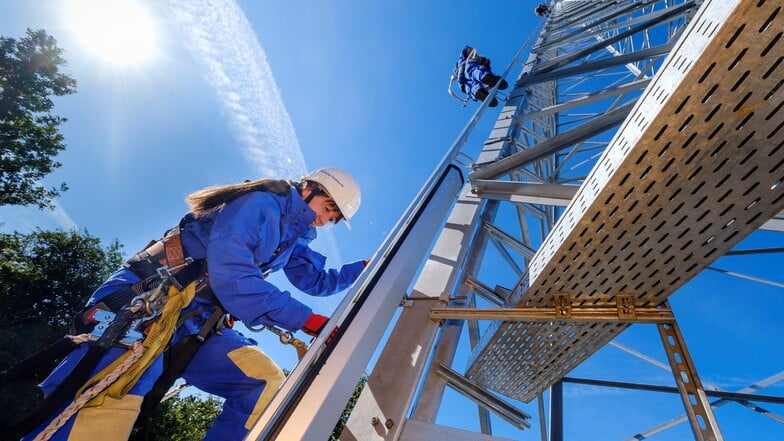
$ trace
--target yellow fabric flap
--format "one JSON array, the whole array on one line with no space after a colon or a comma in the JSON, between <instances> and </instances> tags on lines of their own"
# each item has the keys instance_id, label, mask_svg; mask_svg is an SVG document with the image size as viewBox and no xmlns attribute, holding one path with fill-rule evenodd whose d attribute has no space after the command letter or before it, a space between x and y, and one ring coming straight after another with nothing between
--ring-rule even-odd
<instances>
[{"instance_id":1,"label":"yellow fabric flap","mask_svg":"<svg viewBox=\"0 0 784 441\"><path fill-rule=\"evenodd\" d=\"M160 316L150 327L147 335L142 344L146 349L145 353L122 375L106 389L97 395L84 406L88 407L98 406L103 403L105 395L118 399L122 398L138 380L144 372L157 357L166 347L174 331L181 309L188 305L194 299L196 282L192 282L181 291L173 286L168 286L167 299ZM85 390L105 377L131 355L133 351L129 350L92 377L77 393L77 398ZM155 290L162 290L164 284Z\"/></svg>"}]
</instances>

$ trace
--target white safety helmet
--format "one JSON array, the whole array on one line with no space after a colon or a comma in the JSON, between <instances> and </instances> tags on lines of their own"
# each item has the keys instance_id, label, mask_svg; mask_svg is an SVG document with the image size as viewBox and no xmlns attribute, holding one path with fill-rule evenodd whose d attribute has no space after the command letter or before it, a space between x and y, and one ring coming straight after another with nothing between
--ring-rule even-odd
<instances>
[{"instance_id":1,"label":"white safety helmet","mask_svg":"<svg viewBox=\"0 0 784 441\"><path fill-rule=\"evenodd\" d=\"M312 181L318 183L328 194L335 202L338 208L345 219L347 221L355 214L359 207L361 202L361 194L359 186L354 178L348 173L342 169L331 167L325 167L314 170L302 178L303 181Z\"/></svg>"}]
</instances>

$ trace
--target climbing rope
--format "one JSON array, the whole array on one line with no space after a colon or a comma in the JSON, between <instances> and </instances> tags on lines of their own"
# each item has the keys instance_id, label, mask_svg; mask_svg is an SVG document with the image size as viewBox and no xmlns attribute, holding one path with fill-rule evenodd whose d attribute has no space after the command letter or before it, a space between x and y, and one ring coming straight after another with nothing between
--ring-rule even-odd
<instances>
[{"instance_id":1,"label":"climbing rope","mask_svg":"<svg viewBox=\"0 0 784 441\"><path fill-rule=\"evenodd\" d=\"M72 416L85 406L101 405L106 395L119 399L126 394L146 369L165 348L172 334L181 309L192 301L195 294L195 282L192 282L181 291L171 284L163 283L145 296L139 296L133 300L129 309L135 313L144 309L144 313L158 318L147 330L147 335L143 342L137 341L133 343L131 349L88 381L83 388L95 381L94 385L86 389L49 424L33 441L48 441ZM83 336L72 336L73 341L81 340ZM149 305L156 302L153 308Z\"/></svg>"},{"instance_id":2,"label":"climbing rope","mask_svg":"<svg viewBox=\"0 0 784 441\"><path fill-rule=\"evenodd\" d=\"M50 423L33 441L47 441L76 413L88 402L98 395L111 385L135 363L140 359L147 349L139 342L134 342L132 349L132 353L110 373L100 381L85 391L56 417Z\"/></svg>"}]
</instances>

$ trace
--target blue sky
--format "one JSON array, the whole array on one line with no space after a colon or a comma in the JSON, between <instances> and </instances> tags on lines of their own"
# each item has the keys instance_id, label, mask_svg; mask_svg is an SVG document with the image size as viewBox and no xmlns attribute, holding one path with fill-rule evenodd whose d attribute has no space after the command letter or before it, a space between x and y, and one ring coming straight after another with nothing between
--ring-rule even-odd
<instances>
[{"instance_id":1,"label":"blue sky","mask_svg":"<svg viewBox=\"0 0 784 441\"><path fill-rule=\"evenodd\" d=\"M138 1L149 15L150 28L139 26L132 37L138 47L149 38L148 60L119 65L96 53L93 44L84 44L69 24L69 11L75 11L75 2L64 0L3 0L0 27L0 36L20 38L27 27L47 29L65 50L68 73L78 81L78 94L56 99L55 113L70 119L62 128L68 148L58 157L64 165L45 181L52 186L65 181L71 188L57 200L60 210L47 214L34 209L0 209L2 231L79 227L106 241L118 238L129 255L174 224L186 210L183 196L202 187L264 176L294 178L317 166L339 166L353 173L363 188L363 202L350 231L341 225L322 233L316 245L335 265L372 256L471 115L477 104L464 108L445 92L458 51L468 43L493 60L496 71L502 71L536 24L532 1L509 0L483 4L473 1L230 1ZM710 272L700 275L671 300L704 382L734 391L779 372L784 363L781 289ZM567 385L566 439L622 439L683 413L678 397L649 393L633 396L624 391ZM574 372L573 376L672 385L671 374L609 346ZM756 439L777 434L784 439L784 425L731 403L716 412L727 439ZM714 266L781 282L775 256L753 257L724 257ZM664 355L653 326L634 327L619 337L618 342L663 361ZM460 414L471 407L455 396L438 422L476 430L476 425ZM262 347L288 369L295 363L294 351L262 333ZM490 111L466 149L476 153L496 115ZM779 234L755 234L742 248L781 245ZM318 312L330 313L340 298L318 299L299 296ZM689 439L689 429L683 425L652 439ZM521 434L498 423L498 434L520 439L538 439L534 431ZM760 391L765 394L782 394L781 386ZM768 409L784 414L784 405L764 405ZM535 415L534 404L520 406Z\"/></svg>"}]
</instances>

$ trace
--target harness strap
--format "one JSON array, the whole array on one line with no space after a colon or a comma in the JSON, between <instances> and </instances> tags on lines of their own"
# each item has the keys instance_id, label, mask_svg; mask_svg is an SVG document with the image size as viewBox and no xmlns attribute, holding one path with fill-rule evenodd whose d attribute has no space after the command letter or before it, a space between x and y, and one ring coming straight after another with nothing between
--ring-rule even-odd
<instances>
[{"instance_id":1,"label":"harness strap","mask_svg":"<svg viewBox=\"0 0 784 441\"><path fill-rule=\"evenodd\" d=\"M117 311L117 316L98 340L89 342L87 351L61 383L40 403L25 416L3 427L0 439L18 439L30 432L47 420L61 407L76 394L77 390L84 384L92 370L114 341L126 332L133 319L133 314L127 310L123 310L122 306L127 305L133 295L128 289L122 289L105 297L101 303L85 309L73 318L71 333L76 334L90 331L92 326L86 322L85 317L96 307ZM22 378L31 376L35 371L34 367L46 366L51 361L64 357L77 346L66 336L65 338L32 355L7 371L2 377L11 382L17 381Z\"/></svg>"},{"instance_id":2,"label":"harness strap","mask_svg":"<svg viewBox=\"0 0 784 441\"><path fill-rule=\"evenodd\" d=\"M177 225L166 232L162 238L149 244L142 250L126 261L123 266L131 270L145 282L151 280L157 280L174 276L182 270L192 266L193 259L188 256L182 244L180 226ZM177 289L183 289L190 281L177 280L180 284ZM135 291L145 292L150 288L145 285Z\"/></svg>"},{"instance_id":3,"label":"harness strap","mask_svg":"<svg viewBox=\"0 0 784 441\"><path fill-rule=\"evenodd\" d=\"M42 424L48 419L73 396L86 379L96 364L104 354L105 350L97 346L90 346L86 354L74 368L63 383L47 396L45 400L23 418L11 424L0 433L0 439L19 439Z\"/></svg>"},{"instance_id":4,"label":"harness strap","mask_svg":"<svg viewBox=\"0 0 784 441\"><path fill-rule=\"evenodd\" d=\"M17 382L23 379L31 377L34 373L47 366L52 362L61 359L78 347L77 343L67 336L59 340L40 350L32 354L15 365L0 373L0 386Z\"/></svg>"},{"instance_id":5,"label":"harness strap","mask_svg":"<svg viewBox=\"0 0 784 441\"><path fill-rule=\"evenodd\" d=\"M179 225L167 231L163 238L152 242L123 265L141 278L140 282L103 298L100 307L114 311L118 314L98 341L88 342L88 350L59 386L48 395L45 400L23 418L3 427L0 431L0 439L17 439L32 431L48 419L83 387L93 369L115 340L126 332L133 320L133 314L125 308L134 296L148 291L161 283L162 278L168 279L173 287L181 291L191 283L205 277L204 259L194 260L188 256L182 245ZM36 353L9 369L0 374L0 385L17 381L35 371L31 368L47 365L47 361L65 356L77 346L69 339L63 339ZM81 331L91 325L84 320L87 314L98 305L93 305L80 312L74 319L72 327ZM102 401L102 396L92 401L97 402ZM174 325L177 319L169 324ZM219 320L221 315L214 320Z\"/></svg>"},{"instance_id":6,"label":"harness strap","mask_svg":"<svg viewBox=\"0 0 784 441\"><path fill-rule=\"evenodd\" d=\"M117 315L114 321L109 325L100 338L96 341L88 343L88 350L59 386L52 391L40 404L24 417L4 428L0 434L0 439L18 439L42 424L70 399L74 396L87 379L92 370L107 351L113 341L125 332L130 325L134 315L128 310L121 310Z\"/></svg>"},{"instance_id":7,"label":"harness strap","mask_svg":"<svg viewBox=\"0 0 784 441\"><path fill-rule=\"evenodd\" d=\"M133 428L129 441L143 441L147 421L152 417L156 407L173 385L181 376L197 352L219 324L225 313L222 307L218 306L202 326L198 334L186 336L179 342L165 352L164 364L165 364L163 372L149 392L144 397L139 414Z\"/></svg>"},{"instance_id":8,"label":"harness strap","mask_svg":"<svg viewBox=\"0 0 784 441\"><path fill-rule=\"evenodd\" d=\"M90 407L101 405L105 396L109 396L118 399L123 397L133 386L148 368L166 348L173 334L180 310L191 302L195 294L195 283L189 284L183 291L165 283L158 289L166 292L167 299L158 317L147 330L147 335L141 344L147 349L140 359L107 388L89 401L85 406ZM90 386L105 376L126 358L131 356L129 350L108 366L88 380L82 390Z\"/></svg>"},{"instance_id":9,"label":"harness strap","mask_svg":"<svg viewBox=\"0 0 784 441\"><path fill-rule=\"evenodd\" d=\"M176 324L175 329L178 329L188 320L205 312L207 311L203 309L195 309L183 314L181 314Z\"/></svg>"},{"instance_id":10,"label":"harness strap","mask_svg":"<svg viewBox=\"0 0 784 441\"><path fill-rule=\"evenodd\" d=\"M179 231L179 225L176 229L177 233L173 235L166 237L162 240L167 263L170 268L179 267L185 264L185 253L181 241L181 237Z\"/></svg>"}]
</instances>

